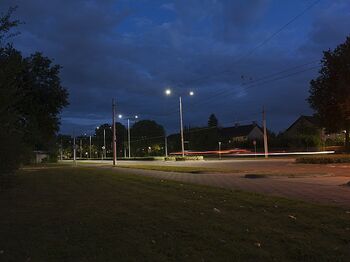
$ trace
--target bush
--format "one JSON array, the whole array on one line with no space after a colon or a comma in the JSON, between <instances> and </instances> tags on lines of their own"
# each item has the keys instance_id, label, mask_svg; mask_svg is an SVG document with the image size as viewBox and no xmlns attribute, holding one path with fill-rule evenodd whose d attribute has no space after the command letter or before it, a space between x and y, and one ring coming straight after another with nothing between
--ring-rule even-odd
<instances>
[{"instance_id":1,"label":"bush","mask_svg":"<svg viewBox=\"0 0 350 262\"><path fill-rule=\"evenodd\" d=\"M190 161L199 160L203 160L203 156L183 156L185 157L179 156L169 156L171 157L167 157L166 156L165 161Z\"/></svg>"},{"instance_id":2,"label":"bush","mask_svg":"<svg viewBox=\"0 0 350 262\"><path fill-rule=\"evenodd\" d=\"M164 157L154 156L155 157L150 156L148 157L135 157L127 158L123 158L120 160L136 161L157 161L166 159Z\"/></svg>"},{"instance_id":3,"label":"bush","mask_svg":"<svg viewBox=\"0 0 350 262\"><path fill-rule=\"evenodd\" d=\"M325 164L344 163L350 163L350 155L328 155L326 156L321 156L305 157L301 157L296 159L296 163L313 164Z\"/></svg>"}]
</instances>

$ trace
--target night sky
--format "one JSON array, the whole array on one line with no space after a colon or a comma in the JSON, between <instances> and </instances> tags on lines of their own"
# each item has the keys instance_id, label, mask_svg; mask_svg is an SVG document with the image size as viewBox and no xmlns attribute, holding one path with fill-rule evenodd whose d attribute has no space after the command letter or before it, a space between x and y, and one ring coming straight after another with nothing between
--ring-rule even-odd
<instances>
[{"instance_id":1,"label":"night sky","mask_svg":"<svg viewBox=\"0 0 350 262\"><path fill-rule=\"evenodd\" d=\"M63 67L61 74L63 84L70 93L70 106L63 110L61 132L69 134L83 132L91 133L96 125L111 121L111 100L114 96L117 100L118 113L129 115L139 114L141 119L154 119L165 127L168 133L178 130L178 95L183 94L185 124L192 126L206 125L210 113L216 114L222 127L232 125L236 122L249 123L255 120L260 123L262 107L266 107L268 128L277 131L285 129L301 114L313 114L306 101L310 80L316 76L322 52L343 42L350 33L350 0L322 0L317 2L313 0L240 0L182 0L174 1L138 0L0 0L0 9L2 13L11 5L19 5L15 15L25 23L17 29L22 33L13 39L14 45L26 55L39 50ZM165 97L164 91L169 85L175 94L171 97ZM185 96L190 89L196 93L194 97Z\"/></svg>"}]
</instances>

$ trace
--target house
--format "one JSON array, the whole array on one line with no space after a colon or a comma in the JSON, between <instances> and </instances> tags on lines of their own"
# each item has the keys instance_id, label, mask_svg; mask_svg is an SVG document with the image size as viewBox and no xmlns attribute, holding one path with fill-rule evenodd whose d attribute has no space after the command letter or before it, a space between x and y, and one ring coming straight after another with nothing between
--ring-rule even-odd
<instances>
[{"instance_id":1,"label":"house","mask_svg":"<svg viewBox=\"0 0 350 262\"><path fill-rule=\"evenodd\" d=\"M49 158L49 153L45 151L33 151L34 157L32 161L33 163L37 164L42 163Z\"/></svg>"},{"instance_id":2,"label":"house","mask_svg":"<svg viewBox=\"0 0 350 262\"><path fill-rule=\"evenodd\" d=\"M221 128L219 131L220 137L224 140L228 141L229 143L234 142L242 142L256 140L263 140L263 132L262 128L258 126L254 121L252 124L247 125L243 125L235 124L235 126L231 127Z\"/></svg>"},{"instance_id":3,"label":"house","mask_svg":"<svg viewBox=\"0 0 350 262\"><path fill-rule=\"evenodd\" d=\"M337 133L327 133L320 123L319 119L316 118L318 117L312 116L308 116L302 115L295 122L294 121L290 127L288 127L284 133L287 137L296 137L301 134L307 132L311 132L312 134L313 130L319 133L321 141L325 141L323 142L329 141L328 144L341 144L344 140L344 133L341 132Z\"/></svg>"},{"instance_id":4,"label":"house","mask_svg":"<svg viewBox=\"0 0 350 262\"><path fill-rule=\"evenodd\" d=\"M302 130L306 128L318 130L322 135L323 137L323 129L320 124L320 121L314 116L308 116L302 115L294 122L293 122L291 126L287 128L284 134L288 136L294 136L298 135L301 131Z\"/></svg>"}]
</instances>

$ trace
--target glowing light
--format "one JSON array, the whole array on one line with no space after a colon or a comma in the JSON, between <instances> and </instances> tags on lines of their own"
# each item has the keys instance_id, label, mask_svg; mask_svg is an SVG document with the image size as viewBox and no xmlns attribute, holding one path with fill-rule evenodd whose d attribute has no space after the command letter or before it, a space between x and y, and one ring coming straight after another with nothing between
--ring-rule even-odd
<instances>
[{"instance_id":1,"label":"glowing light","mask_svg":"<svg viewBox=\"0 0 350 262\"><path fill-rule=\"evenodd\" d=\"M189 93L190 96L193 96L194 94L193 90L192 92L191 90Z\"/></svg>"},{"instance_id":2,"label":"glowing light","mask_svg":"<svg viewBox=\"0 0 350 262\"><path fill-rule=\"evenodd\" d=\"M171 95L171 93L172 93L170 89L166 89L165 92L166 95Z\"/></svg>"},{"instance_id":3,"label":"glowing light","mask_svg":"<svg viewBox=\"0 0 350 262\"><path fill-rule=\"evenodd\" d=\"M122 117L121 113L120 115L119 113L118 118L121 119Z\"/></svg>"},{"instance_id":4,"label":"glowing light","mask_svg":"<svg viewBox=\"0 0 350 262\"><path fill-rule=\"evenodd\" d=\"M137 115L135 115L135 119L138 119L140 117Z\"/></svg>"}]
</instances>

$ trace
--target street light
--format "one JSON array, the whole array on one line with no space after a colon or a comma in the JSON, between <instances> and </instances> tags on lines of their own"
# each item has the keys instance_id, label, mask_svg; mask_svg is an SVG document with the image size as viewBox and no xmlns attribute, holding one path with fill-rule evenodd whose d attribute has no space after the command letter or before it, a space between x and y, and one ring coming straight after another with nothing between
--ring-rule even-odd
<instances>
[{"instance_id":1,"label":"street light","mask_svg":"<svg viewBox=\"0 0 350 262\"><path fill-rule=\"evenodd\" d=\"M105 159L106 159L106 130L104 126L103 131L103 148L102 146L103 151L102 156L102 160ZM97 129L98 131L100 127L97 127Z\"/></svg>"},{"instance_id":2,"label":"street light","mask_svg":"<svg viewBox=\"0 0 350 262\"><path fill-rule=\"evenodd\" d=\"M128 158L131 158L131 148L130 133L130 120L135 120L139 118L139 117L140 116L136 115L132 117L124 117L127 119L127 123L128 139ZM123 116L121 115L117 116L121 119Z\"/></svg>"},{"instance_id":3,"label":"street light","mask_svg":"<svg viewBox=\"0 0 350 262\"><path fill-rule=\"evenodd\" d=\"M180 120L180 127L181 141L182 157L184 157L185 156L184 143L183 123L183 119L182 104L182 98L180 94L179 98L179 102ZM172 93L171 89L166 89L165 92L166 95L168 96L172 94ZM194 96L194 91L191 91L187 94L190 96Z\"/></svg>"}]
</instances>

